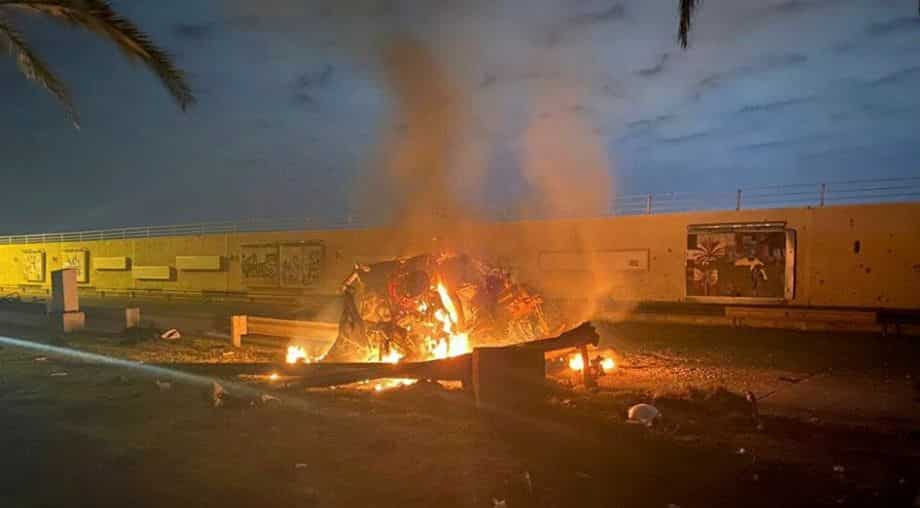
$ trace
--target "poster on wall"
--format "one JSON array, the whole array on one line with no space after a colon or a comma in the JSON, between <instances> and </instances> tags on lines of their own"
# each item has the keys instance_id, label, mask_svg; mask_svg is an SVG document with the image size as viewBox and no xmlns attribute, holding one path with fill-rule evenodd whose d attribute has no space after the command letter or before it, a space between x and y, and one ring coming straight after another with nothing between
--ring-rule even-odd
<instances>
[{"instance_id":1,"label":"poster on wall","mask_svg":"<svg viewBox=\"0 0 920 508\"><path fill-rule=\"evenodd\" d=\"M686 295L691 298L713 298L728 299L745 298L778 300L791 298L791 289L794 258L794 245L791 233L782 227L767 227L752 225L726 225L690 227L687 234Z\"/></svg>"},{"instance_id":2,"label":"poster on wall","mask_svg":"<svg viewBox=\"0 0 920 508\"><path fill-rule=\"evenodd\" d=\"M318 243L299 243L297 244L281 244L280 249L280 270L282 287L294 287L301 288L313 286L318 283L322 266L324 251L323 245Z\"/></svg>"},{"instance_id":3,"label":"poster on wall","mask_svg":"<svg viewBox=\"0 0 920 508\"><path fill-rule=\"evenodd\" d=\"M30 282L44 282L45 278L45 251L28 250L23 252L22 271L25 281Z\"/></svg>"},{"instance_id":4,"label":"poster on wall","mask_svg":"<svg viewBox=\"0 0 920 508\"><path fill-rule=\"evenodd\" d=\"M76 269L77 273L76 281L79 283L88 283L88 258L89 252L85 250L65 250L63 253L62 264L62 268L71 268Z\"/></svg>"},{"instance_id":5,"label":"poster on wall","mask_svg":"<svg viewBox=\"0 0 920 508\"><path fill-rule=\"evenodd\" d=\"M277 244L262 244L258 245L241 245L241 268L243 285L250 287L261 286L275 287L279 285L279 250Z\"/></svg>"}]
</instances>

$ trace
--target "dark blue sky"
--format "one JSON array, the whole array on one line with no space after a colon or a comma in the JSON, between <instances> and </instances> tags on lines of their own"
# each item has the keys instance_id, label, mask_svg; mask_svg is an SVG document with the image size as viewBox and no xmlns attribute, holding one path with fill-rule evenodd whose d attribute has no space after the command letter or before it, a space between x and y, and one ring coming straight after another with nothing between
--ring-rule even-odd
<instances>
[{"instance_id":1,"label":"dark blue sky","mask_svg":"<svg viewBox=\"0 0 920 508\"><path fill-rule=\"evenodd\" d=\"M374 206L359 206L386 176L384 151L401 135L417 136L401 112L381 54L393 38L412 38L428 50L453 89L451 100L464 115L456 121L442 169L461 201L489 204L578 180L619 193L721 190L747 185L893 176L920 176L920 139L916 131L920 109L920 24L915 0L709 0L703 3L687 52L676 48L674 3L642 0L354 1L343 7L311 0L114 2L172 53L189 75L200 102L183 115L147 71L124 61L114 48L78 31L24 17L24 28L39 50L70 84L83 126L75 132L52 97L19 77L11 58L0 65L0 172L2 176L0 232L20 232L274 216L341 215L352 209L374 214Z\"/></svg>"}]
</instances>

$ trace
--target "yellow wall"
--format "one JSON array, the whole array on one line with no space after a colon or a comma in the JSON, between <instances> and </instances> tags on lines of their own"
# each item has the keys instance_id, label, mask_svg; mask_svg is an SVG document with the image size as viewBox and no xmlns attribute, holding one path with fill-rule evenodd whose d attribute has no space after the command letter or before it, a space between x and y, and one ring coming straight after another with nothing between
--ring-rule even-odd
<instances>
[{"instance_id":1,"label":"yellow wall","mask_svg":"<svg viewBox=\"0 0 920 508\"><path fill-rule=\"evenodd\" d=\"M97 290L252 291L286 294L334 294L356 259L367 262L388 257L453 249L480 255L513 269L522 280L541 287L550 296L580 297L606 293L617 300L678 301L683 300L687 225L734 222L783 221L797 233L795 305L920 308L920 204L886 204L811 208L667 214L590 219L488 224L445 224L436 231L413 231L390 229L233 234L38 244L0 245L0 286L9 289L26 285L20 264L24 250L44 250L48 275L43 284L30 285L47 289L51 270L61 268L62 251L77 248L90 250L90 267L94 257L129 256L132 265L175 265L175 256L203 255L222 256L224 270L212 272L177 272L171 281L133 280L129 271L90 271L89 282L83 286ZM321 241L326 249L320 284L308 290L244 288L239 261L241 245L293 241ZM594 251L648 250L648 270L619 271L594 261ZM583 270L551 270L539 265L541 252L580 252L585 262ZM856 240L862 245L858 254L852 250Z\"/></svg>"}]
</instances>

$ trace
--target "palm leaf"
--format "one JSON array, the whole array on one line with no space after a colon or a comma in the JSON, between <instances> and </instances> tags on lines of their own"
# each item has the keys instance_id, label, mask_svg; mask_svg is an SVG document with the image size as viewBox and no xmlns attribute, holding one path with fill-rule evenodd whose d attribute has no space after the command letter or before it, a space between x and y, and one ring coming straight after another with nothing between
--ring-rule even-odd
<instances>
[{"instance_id":1,"label":"palm leaf","mask_svg":"<svg viewBox=\"0 0 920 508\"><path fill-rule=\"evenodd\" d=\"M39 57L35 54L22 36L6 17L0 16L0 42L5 43L12 55L16 58L19 69L27 78L38 83L56 97L63 106L68 117L76 127L79 127L78 119L68 92L64 85Z\"/></svg>"},{"instance_id":2,"label":"palm leaf","mask_svg":"<svg viewBox=\"0 0 920 508\"><path fill-rule=\"evenodd\" d=\"M691 28L693 15L700 3L700 0L680 0L680 13L678 37L681 47L686 49L688 45L688 39Z\"/></svg>"},{"instance_id":3,"label":"palm leaf","mask_svg":"<svg viewBox=\"0 0 920 508\"><path fill-rule=\"evenodd\" d=\"M0 0L0 8L7 7L40 13L96 33L115 43L129 59L142 61L159 79L176 101L182 110L187 109L195 100L184 73L173 64L171 55L155 45L149 37L130 21L117 13L106 0Z\"/></svg>"}]
</instances>

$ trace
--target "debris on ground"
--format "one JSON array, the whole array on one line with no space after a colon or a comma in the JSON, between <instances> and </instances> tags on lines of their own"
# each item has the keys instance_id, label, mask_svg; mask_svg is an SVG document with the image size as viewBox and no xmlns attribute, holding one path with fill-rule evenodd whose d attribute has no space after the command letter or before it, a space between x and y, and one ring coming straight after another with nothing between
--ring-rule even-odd
<instances>
[{"instance_id":1,"label":"debris on ground","mask_svg":"<svg viewBox=\"0 0 920 508\"><path fill-rule=\"evenodd\" d=\"M177 340L181 338L181 334L177 329L172 328L165 331L160 334L160 338L166 340Z\"/></svg>"},{"instance_id":2,"label":"debris on ground","mask_svg":"<svg viewBox=\"0 0 920 508\"><path fill-rule=\"evenodd\" d=\"M841 465L834 465L833 467L833 471L836 473L841 474L845 472L845 468Z\"/></svg>"},{"instance_id":3,"label":"debris on ground","mask_svg":"<svg viewBox=\"0 0 920 508\"><path fill-rule=\"evenodd\" d=\"M58 372L53 372L49 375L52 377L62 377L70 375L67 373L69 372L60 371L56 371Z\"/></svg>"},{"instance_id":4,"label":"debris on ground","mask_svg":"<svg viewBox=\"0 0 920 508\"><path fill-rule=\"evenodd\" d=\"M261 394L260 399L261 403L264 404L270 403L272 402L276 402L280 403L280 398L277 397L269 394Z\"/></svg>"},{"instance_id":5,"label":"debris on ground","mask_svg":"<svg viewBox=\"0 0 920 508\"><path fill-rule=\"evenodd\" d=\"M170 390L172 386L170 382L166 381L155 380L155 384L160 391L165 391Z\"/></svg>"},{"instance_id":6,"label":"debris on ground","mask_svg":"<svg viewBox=\"0 0 920 508\"><path fill-rule=\"evenodd\" d=\"M295 469L305 469L307 468L307 464L305 463L296 463L295 465Z\"/></svg>"},{"instance_id":7,"label":"debris on ground","mask_svg":"<svg viewBox=\"0 0 920 508\"><path fill-rule=\"evenodd\" d=\"M45 356L41 356L34 358L33 361L38 362L44 362L48 360L49 359Z\"/></svg>"},{"instance_id":8,"label":"debris on ground","mask_svg":"<svg viewBox=\"0 0 920 508\"><path fill-rule=\"evenodd\" d=\"M628 413L628 420L632 422L636 422L651 426L655 421L661 417L660 411L654 406L644 403L640 403L629 408Z\"/></svg>"},{"instance_id":9,"label":"debris on ground","mask_svg":"<svg viewBox=\"0 0 920 508\"><path fill-rule=\"evenodd\" d=\"M223 406L224 400L225 390L221 385L216 382L212 382L210 393L213 407L219 407Z\"/></svg>"},{"instance_id":10,"label":"debris on ground","mask_svg":"<svg viewBox=\"0 0 920 508\"><path fill-rule=\"evenodd\" d=\"M507 504L505 500L499 500L495 498L492 499L493 503L493 508L507 508Z\"/></svg>"}]
</instances>

